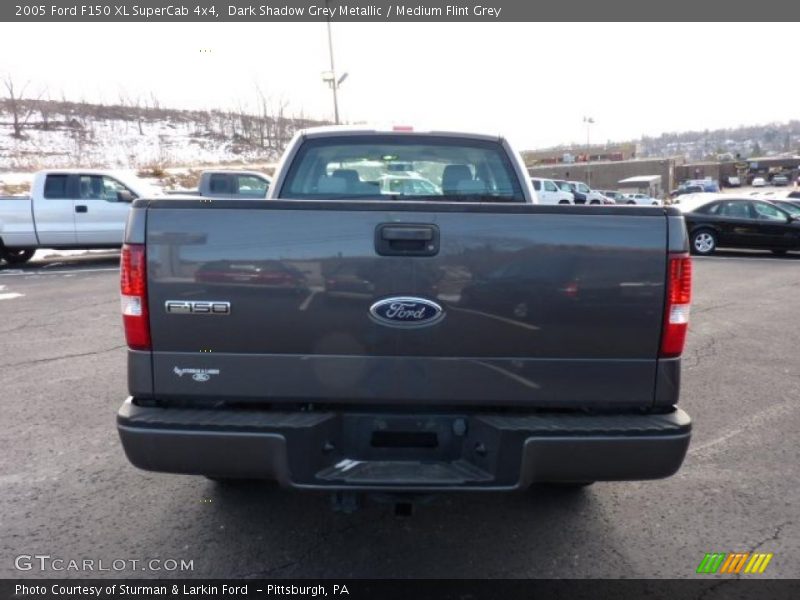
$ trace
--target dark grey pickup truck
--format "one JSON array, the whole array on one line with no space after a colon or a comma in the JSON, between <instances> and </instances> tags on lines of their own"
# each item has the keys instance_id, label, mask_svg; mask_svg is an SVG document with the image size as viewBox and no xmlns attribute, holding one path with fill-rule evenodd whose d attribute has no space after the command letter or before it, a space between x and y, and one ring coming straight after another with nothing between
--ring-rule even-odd
<instances>
[{"instance_id":1,"label":"dark grey pickup truck","mask_svg":"<svg viewBox=\"0 0 800 600\"><path fill-rule=\"evenodd\" d=\"M134 201L122 256L122 304L127 341L130 396L118 413L118 430L129 461L145 470L203 475L216 479L268 479L287 487L310 490L409 492L522 489L539 482L581 486L591 481L655 479L671 475L681 466L690 438L690 417L678 407L680 368L691 296L691 269L684 219L674 208L539 206L521 160L504 139L474 134L329 128L301 132L287 149L265 202L166 198Z\"/></svg>"}]
</instances>

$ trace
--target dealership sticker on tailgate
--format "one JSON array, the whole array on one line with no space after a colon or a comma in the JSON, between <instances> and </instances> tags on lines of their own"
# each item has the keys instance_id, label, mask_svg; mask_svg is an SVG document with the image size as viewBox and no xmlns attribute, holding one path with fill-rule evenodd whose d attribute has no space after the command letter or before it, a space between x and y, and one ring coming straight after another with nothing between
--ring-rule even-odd
<instances>
[{"instance_id":1,"label":"dealership sticker on tailgate","mask_svg":"<svg viewBox=\"0 0 800 600\"><path fill-rule=\"evenodd\" d=\"M176 366L173 371L178 377L182 377L185 374L191 374L193 381L204 382L209 380L212 375L220 375L220 369L207 369L185 368L180 368Z\"/></svg>"}]
</instances>

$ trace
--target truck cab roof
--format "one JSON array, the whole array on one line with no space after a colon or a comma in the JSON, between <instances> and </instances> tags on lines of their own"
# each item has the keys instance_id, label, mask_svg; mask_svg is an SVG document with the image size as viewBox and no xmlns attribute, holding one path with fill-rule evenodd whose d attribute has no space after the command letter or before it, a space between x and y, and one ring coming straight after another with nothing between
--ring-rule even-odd
<instances>
[{"instance_id":1,"label":"truck cab roof","mask_svg":"<svg viewBox=\"0 0 800 600\"><path fill-rule=\"evenodd\" d=\"M368 127L360 125L354 126L341 125L337 126L323 126L307 128L299 131L296 135L306 137L329 137L347 135L429 135L443 137L453 137L496 141L504 138L500 135L483 132L467 131L418 129L404 126L390 126Z\"/></svg>"}]
</instances>

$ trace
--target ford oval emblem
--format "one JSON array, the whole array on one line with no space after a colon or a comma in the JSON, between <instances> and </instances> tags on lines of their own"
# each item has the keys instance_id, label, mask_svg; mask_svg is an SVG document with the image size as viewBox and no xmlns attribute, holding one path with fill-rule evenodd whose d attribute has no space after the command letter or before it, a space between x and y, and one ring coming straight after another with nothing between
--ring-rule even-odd
<instances>
[{"instance_id":1,"label":"ford oval emblem","mask_svg":"<svg viewBox=\"0 0 800 600\"><path fill-rule=\"evenodd\" d=\"M370 308L370 313L374 320L383 325L406 328L419 327L431 325L441 320L444 316L444 309L437 303L420 297L391 297L375 302Z\"/></svg>"}]
</instances>

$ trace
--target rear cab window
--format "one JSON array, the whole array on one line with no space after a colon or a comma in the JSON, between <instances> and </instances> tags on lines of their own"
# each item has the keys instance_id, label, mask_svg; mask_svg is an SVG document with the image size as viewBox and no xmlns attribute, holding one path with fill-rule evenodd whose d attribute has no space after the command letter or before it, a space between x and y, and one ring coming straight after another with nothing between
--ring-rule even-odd
<instances>
[{"instance_id":1,"label":"rear cab window","mask_svg":"<svg viewBox=\"0 0 800 600\"><path fill-rule=\"evenodd\" d=\"M500 141L445 136L385 134L320 137L305 140L294 157L277 198L320 200L377 200L462 202L526 202L516 172Z\"/></svg>"}]
</instances>

